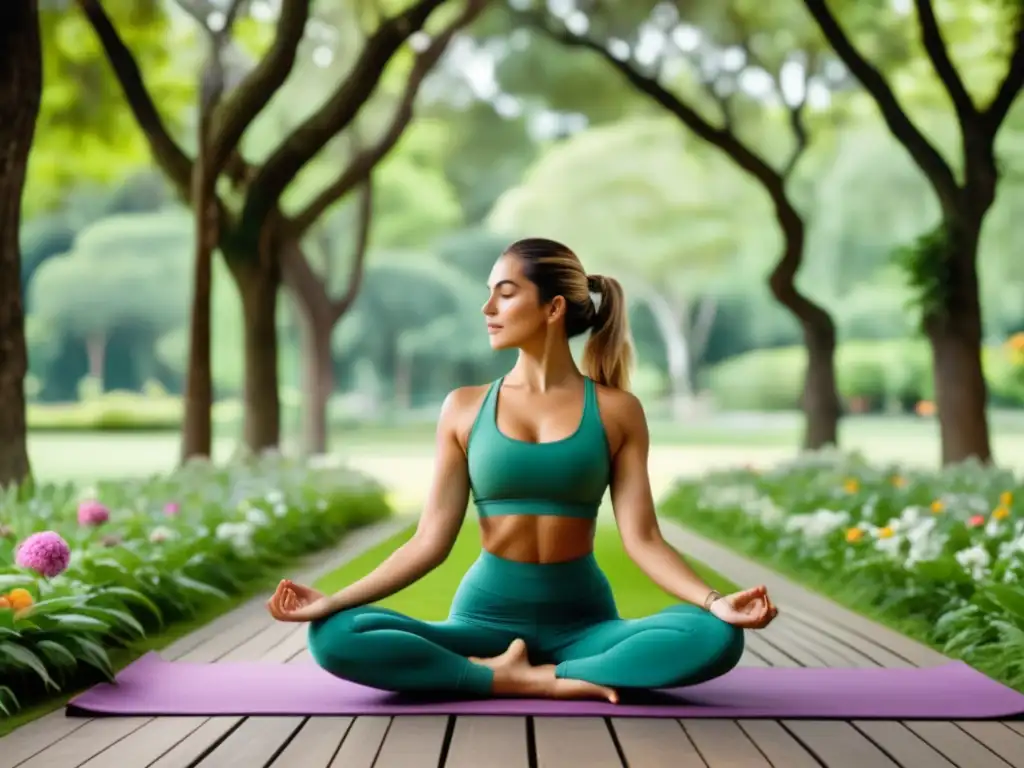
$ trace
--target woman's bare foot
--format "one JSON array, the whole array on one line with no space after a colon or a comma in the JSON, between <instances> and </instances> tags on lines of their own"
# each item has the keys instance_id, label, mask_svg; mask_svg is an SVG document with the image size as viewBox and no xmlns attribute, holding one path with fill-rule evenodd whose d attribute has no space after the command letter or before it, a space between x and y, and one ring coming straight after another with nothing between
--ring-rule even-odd
<instances>
[{"instance_id":1,"label":"woman's bare foot","mask_svg":"<svg viewBox=\"0 0 1024 768\"><path fill-rule=\"evenodd\" d=\"M487 658L470 657L470 661L494 669L493 694L501 696L536 697L566 699L600 699L615 703L619 702L617 694L613 689L583 681L556 678L554 664L534 666L529 663L526 644L522 639L515 639L506 651L499 656Z\"/></svg>"}]
</instances>

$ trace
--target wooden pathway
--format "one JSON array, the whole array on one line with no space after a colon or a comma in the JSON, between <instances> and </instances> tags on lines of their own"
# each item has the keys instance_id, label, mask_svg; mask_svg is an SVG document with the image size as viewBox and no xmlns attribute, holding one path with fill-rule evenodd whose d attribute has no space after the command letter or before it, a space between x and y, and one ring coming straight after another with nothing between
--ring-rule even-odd
<instances>
[{"instance_id":1,"label":"wooden pathway","mask_svg":"<svg viewBox=\"0 0 1024 768\"><path fill-rule=\"evenodd\" d=\"M938 722L714 720L409 716L405 717L179 717L67 718L59 711L30 724L0 740L0 768L231 768L567 768L579 765L600 768L768 767L906 768L1024 768L1024 722ZM665 522L665 534L674 545L743 584L769 583L782 612L777 622L763 632L750 633L743 664L782 666L929 666L947 661L941 655L853 614L697 536ZM265 613L261 597L164 650L166 657L199 661L264 659L284 663L308 662L304 628L273 623ZM395 531L393 527L363 531L351 537L343 553L352 556Z\"/></svg>"}]
</instances>

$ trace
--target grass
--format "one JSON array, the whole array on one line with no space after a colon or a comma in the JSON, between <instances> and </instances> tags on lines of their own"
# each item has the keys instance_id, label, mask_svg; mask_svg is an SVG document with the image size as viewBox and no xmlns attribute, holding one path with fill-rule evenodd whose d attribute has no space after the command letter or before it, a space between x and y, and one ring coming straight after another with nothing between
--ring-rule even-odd
<instances>
[{"instance_id":1,"label":"grass","mask_svg":"<svg viewBox=\"0 0 1024 768\"><path fill-rule=\"evenodd\" d=\"M444 564L416 583L378 604L421 620L442 620L446 618L457 587L464 574L480 553L479 532L476 522L467 521L449 557ZM655 613L680 601L661 590L631 561L622 548L616 529L603 525L598 527L595 542L595 554L610 582L621 614L624 618L635 618ZM393 551L412 537L415 528L411 527L317 580L313 586L326 593L335 592L368 574ZM688 562L707 584L725 594L739 591L739 587L704 564L687 558Z\"/></svg>"}]
</instances>

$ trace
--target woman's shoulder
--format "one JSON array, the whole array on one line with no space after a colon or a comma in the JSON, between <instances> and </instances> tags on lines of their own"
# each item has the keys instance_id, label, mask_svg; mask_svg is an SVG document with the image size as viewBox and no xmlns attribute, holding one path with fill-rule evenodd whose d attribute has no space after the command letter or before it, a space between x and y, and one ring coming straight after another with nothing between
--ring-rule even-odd
<instances>
[{"instance_id":1,"label":"woman's shoulder","mask_svg":"<svg viewBox=\"0 0 1024 768\"><path fill-rule=\"evenodd\" d=\"M448 429L458 438L460 443L465 443L492 383L462 386L452 390L447 394L442 404L439 423L440 429Z\"/></svg>"},{"instance_id":2,"label":"woman's shoulder","mask_svg":"<svg viewBox=\"0 0 1024 768\"><path fill-rule=\"evenodd\" d=\"M599 384L595 384L599 411L605 426L622 436L638 433L647 433L647 419L642 403L636 395L628 391Z\"/></svg>"}]
</instances>

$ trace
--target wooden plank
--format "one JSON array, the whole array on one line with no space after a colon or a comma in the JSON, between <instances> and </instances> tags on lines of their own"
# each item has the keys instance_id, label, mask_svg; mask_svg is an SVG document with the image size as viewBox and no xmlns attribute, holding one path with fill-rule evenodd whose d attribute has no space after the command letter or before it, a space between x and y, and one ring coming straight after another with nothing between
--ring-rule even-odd
<instances>
[{"instance_id":1,"label":"wooden plank","mask_svg":"<svg viewBox=\"0 0 1024 768\"><path fill-rule=\"evenodd\" d=\"M849 723L838 721L786 720L784 725L826 768L898 768L898 764Z\"/></svg>"},{"instance_id":2,"label":"wooden plank","mask_svg":"<svg viewBox=\"0 0 1024 768\"><path fill-rule=\"evenodd\" d=\"M689 554L715 568L735 581L751 585L762 583L769 585L781 612L788 611L791 604L840 626L871 636L893 653L918 666L930 666L947 663L949 659L927 646L853 612L779 574L732 551L722 545L683 527L673 519L660 518L660 527L667 541L685 555Z\"/></svg>"},{"instance_id":3,"label":"wooden plank","mask_svg":"<svg viewBox=\"0 0 1024 768\"><path fill-rule=\"evenodd\" d=\"M905 721L904 725L940 752L953 763L964 768L1007 768L1007 762L1001 759L992 751L950 722L934 721Z\"/></svg>"},{"instance_id":4,"label":"wooden plank","mask_svg":"<svg viewBox=\"0 0 1024 768\"><path fill-rule=\"evenodd\" d=\"M759 750L775 768L817 768L822 764L776 720L738 720L737 723Z\"/></svg>"},{"instance_id":5,"label":"wooden plank","mask_svg":"<svg viewBox=\"0 0 1024 768\"><path fill-rule=\"evenodd\" d=\"M955 764L900 722L886 721L855 721L851 724L863 733L872 741L883 749L900 764L906 766L925 766L937 768L952 768ZM970 768L980 768L988 764L971 762Z\"/></svg>"},{"instance_id":6,"label":"wooden plank","mask_svg":"<svg viewBox=\"0 0 1024 768\"><path fill-rule=\"evenodd\" d=\"M612 718L611 723L626 763L631 768L706 768L707 764L677 720L662 718Z\"/></svg>"},{"instance_id":7,"label":"wooden plank","mask_svg":"<svg viewBox=\"0 0 1024 768\"><path fill-rule=\"evenodd\" d=\"M443 748L450 721L448 716L399 716L393 717L373 768L438 768L441 762Z\"/></svg>"},{"instance_id":8,"label":"wooden plank","mask_svg":"<svg viewBox=\"0 0 1024 768\"><path fill-rule=\"evenodd\" d=\"M690 738L710 768L725 768L725 766L742 766L746 768L772 768L770 763L736 722L727 720L695 719L685 719L680 722Z\"/></svg>"},{"instance_id":9,"label":"wooden plank","mask_svg":"<svg viewBox=\"0 0 1024 768\"><path fill-rule=\"evenodd\" d=\"M796 617L788 614L780 624L788 633L806 648L814 649L818 656L829 666L865 668L876 668L881 666L870 657L843 643L828 634Z\"/></svg>"},{"instance_id":10,"label":"wooden plank","mask_svg":"<svg viewBox=\"0 0 1024 768\"><path fill-rule=\"evenodd\" d=\"M444 768L478 768L485 758L488 768L528 768L530 759L528 751L527 717L515 717L463 716L456 719L453 735Z\"/></svg>"},{"instance_id":11,"label":"wooden plank","mask_svg":"<svg viewBox=\"0 0 1024 768\"><path fill-rule=\"evenodd\" d=\"M622 768L623 764L619 756L607 724L602 718L582 717L533 717L537 768L563 768L574 765L585 765L589 768Z\"/></svg>"},{"instance_id":12,"label":"wooden plank","mask_svg":"<svg viewBox=\"0 0 1024 768\"><path fill-rule=\"evenodd\" d=\"M990 750L998 755L1015 768L1024 768L1024 736L1007 727L1004 723L989 721L956 721L956 725Z\"/></svg>"},{"instance_id":13,"label":"wooden plank","mask_svg":"<svg viewBox=\"0 0 1024 768\"><path fill-rule=\"evenodd\" d=\"M372 768L391 722L391 717L358 717L347 732L341 746L330 764L329 768Z\"/></svg>"},{"instance_id":14,"label":"wooden plank","mask_svg":"<svg viewBox=\"0 0 1024 768\"><path fill-rule=\"evenodd\" d=\"M890 668L905 668L915 666L903 657L894 653L869 636L835 623L830 622L811 612L805 611L797 605L790 605L785 613L798 621L799 626L814 628L822 634L847 647L852 648L855 652L872 661L875 665Z\"/></svg>"},{"instance_id":15,"label":"wooden plank","mask_svg":"<svg viewBox=\"0 0 1024 768\"><path fill-rule=\"evenodd\" d=\"M292 768L297 765L307 768L326 768L332 761L355 718L336 716L308 717L302 727L281 753L269 764L268 768Z\"/></svg>"}]
</instances>

